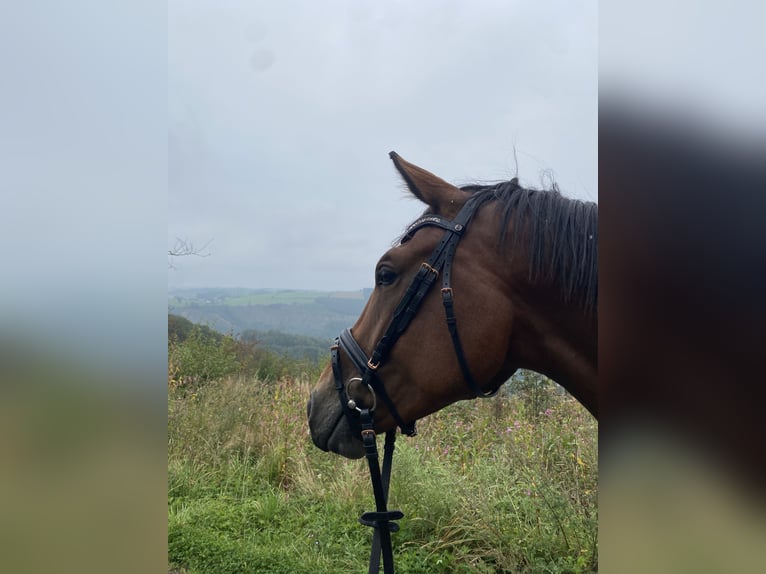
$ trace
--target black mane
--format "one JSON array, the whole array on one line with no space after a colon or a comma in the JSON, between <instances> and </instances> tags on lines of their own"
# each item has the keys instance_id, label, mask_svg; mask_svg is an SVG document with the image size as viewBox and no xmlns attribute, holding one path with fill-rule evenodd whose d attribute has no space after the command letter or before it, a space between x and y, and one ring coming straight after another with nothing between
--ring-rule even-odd
<instances>
[{"instance_id":1,"label":"black mane","mask_svg":"<svg viewBox=\"0 0 766 574\"><path fill-rule=\"evenodd\" d=\"M515 178L509 181L491 185L468 185L460 188L471 193L485 192L492 193L501 205L499 243L502 249L510 249L510 258L518 251L515 247L525 234L528 239L527 248L530 279L551 281L559 286L564 300L576 303L587 312L597 312L598 272L598 204L563 197L555 185L549 190L528 189L520 186ZM512 237L507 242L509 227Z\"/></svg>"}]
</instances>

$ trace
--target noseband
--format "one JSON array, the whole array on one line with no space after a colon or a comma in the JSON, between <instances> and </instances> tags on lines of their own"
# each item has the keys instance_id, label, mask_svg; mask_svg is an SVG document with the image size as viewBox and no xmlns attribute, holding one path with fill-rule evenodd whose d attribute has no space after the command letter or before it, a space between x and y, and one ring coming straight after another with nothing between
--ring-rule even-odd
<instances>
[{"instance_id":1,"label":"noseband","mask_svg":"<svg viewBox=\"0 0 766 574\"><path fill-rule=\"evenodd\" d=\"M386 433L382 475L379 467L373 413L380 397L402 432L410 437L416 434L415 421L407 422L403 420L377 374L378 369L386 361L393 346L411 323L424 299L440 273L442 277L441 293L448 328L459 365L467 385L476 397L491 397L498 391L484 392L471 375L457 331L451 284L451 269L456 248L468 224L480 206L495 195L487 192L480 192L469 198L453 221L436 214L424 215L409 226L401 241L405 244L421 227L434 226L445 230L443 236L427 261L423 263L396 307L391 322L369 357L355 339L350 329L344 329L331 348L331 361L335 387L339 396L342 410L352 431L361 435L370 470L377 511L362 514L360 523L375 528L369 574L378 573L381 549L385 574L393 574L393 559L389 534L398 530L398 524L390 521L404 517L400 511L386 510L389 479L395 439L395 429ZM350 379L344 385L339 353L341 349L347 355L361 376ZM349 390L354 382L369 393L372 406L365 408L350 396Z\"/></svg>"}]
</instances>

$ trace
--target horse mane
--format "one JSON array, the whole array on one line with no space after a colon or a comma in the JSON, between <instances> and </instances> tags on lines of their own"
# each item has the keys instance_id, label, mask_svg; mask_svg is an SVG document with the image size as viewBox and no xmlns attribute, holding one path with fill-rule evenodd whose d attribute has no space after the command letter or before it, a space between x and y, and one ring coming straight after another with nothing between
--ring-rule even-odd
<instances>
[{"instance_id":1,"label":"horse mane","mask_svg":"<svg viewBox=\"0 0 766 574\"><path fill-rule=\"evenodd\" d=\"M472 193L493 193L496 201L501 204L499 246L502 251L510 250L508 257L512 259L522 238L526 235L530 279L551 281L559 287L564 301L573 302L589 313L597 311L598 275L598 206L594 203L570 199L562 196L554 183L549 191L519 186L517 177L511 180L489 185L462 185L462 190ZM507 241L510 228L511 241Z\"/></svg>"},{"instance_id":2,"label":"horse mane","mask_svg":"<svg viewBox=\"0 0 766 574\"><path fill-rule=\"evenodd\" d=\"M494 200L501 204L498 246L511 262L523 236L529 238L526 247L528 254L530 281L546 280L558 285L563 301L576 303L585 313L597 313L598 283L598 206L594 203L563 197L555 183L547 190L521 187L517 177L507 181L486 185L472 184L461 186L461 190L471 193L494 193ZM393 241L392 246L400 245L405 232ZM509 227L512 231L511 240L507 242ZM431 208L427 208L422 215L432 213Z\"/></svg>"}]
</instances>

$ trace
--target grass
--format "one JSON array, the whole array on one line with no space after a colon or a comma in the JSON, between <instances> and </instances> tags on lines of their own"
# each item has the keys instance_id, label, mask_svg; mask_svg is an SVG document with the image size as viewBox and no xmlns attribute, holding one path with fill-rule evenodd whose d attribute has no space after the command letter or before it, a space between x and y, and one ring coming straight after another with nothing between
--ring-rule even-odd
<instances>
[{"instance_id":1,"label":"grass","mask_svg":"<svg viewBox=\"0 0 766 574\"><path fill-rule=\"evenodd\" d=\"M365 461L350 461L317 450L309 439L305 412L310 380L288 377L272 384L237 376L218 383L209 383L195 393L169 396L168 527L169 569L190 574L256 573L326 573L365 571L372 531L357 524L359 514L374 507ZM523 400L498 396L492 400L457 403L419 422L419 436L397 441L389 505L406 513L399 532L393 535L397 573L469 572L591 572L597 565L597 457L595 421L573 399L557 397L544 413L530 412Z\"/></svg>"}]
</instances>

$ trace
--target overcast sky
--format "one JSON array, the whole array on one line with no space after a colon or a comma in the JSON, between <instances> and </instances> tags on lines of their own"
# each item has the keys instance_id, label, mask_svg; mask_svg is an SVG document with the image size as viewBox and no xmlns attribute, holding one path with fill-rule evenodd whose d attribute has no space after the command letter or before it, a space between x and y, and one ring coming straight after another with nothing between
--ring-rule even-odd
<instances>
[{"instance_id":1,"label":"overcast sky","mask_svg":"<svg viewBox=\"0 0 766 574\"><path fill-rule=\"evenodd\" d=\"M180 257L168 274L169 287L228 286L344 290L373 286L373 265L400 232L423 208L407 196L387 155L390 150L456 184L507 179L515 175L515 149L521 183L539 186L546 171L552 174L566 196L597 201L597 4L579 1L439 2L283 1L278 2L171 0L169 4L168 71L169 249L177 236L207 249L208 258Z\"/></svg>"}]
</instances>

